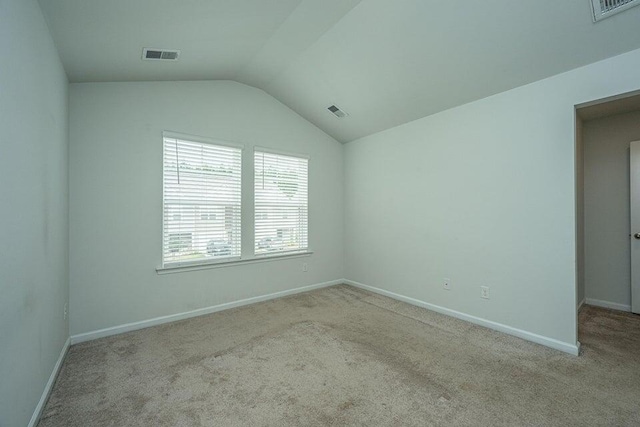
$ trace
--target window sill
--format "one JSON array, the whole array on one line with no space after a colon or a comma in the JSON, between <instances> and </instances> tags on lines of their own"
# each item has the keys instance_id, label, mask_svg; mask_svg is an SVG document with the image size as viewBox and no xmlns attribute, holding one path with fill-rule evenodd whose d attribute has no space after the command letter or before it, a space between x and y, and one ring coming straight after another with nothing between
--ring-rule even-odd
<instances>
[{"instance_id":1,"label":"window sill","mask_svg":"<svg viewBox=\"0 0 640 427\"><path fill-rule=\"evenodd\" d=\"M157 267L156 271L158 275L201 270L228 267L249 264L266 262L292 258L305 257L312 255L314 251L304 251L302 252L298 252L268 255L259 255L253 258L247 259L237 259L226 261L219 261L207 263L188 265L177 266Z\"/></svg>"}]
</instances>

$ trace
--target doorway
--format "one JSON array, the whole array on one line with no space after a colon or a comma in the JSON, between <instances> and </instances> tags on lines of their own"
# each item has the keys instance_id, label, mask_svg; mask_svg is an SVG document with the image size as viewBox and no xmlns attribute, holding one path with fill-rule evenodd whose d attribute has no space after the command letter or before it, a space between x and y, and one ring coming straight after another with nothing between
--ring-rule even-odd
<instances>
[{"instance_id":1,"label":"doorway","mask_svg":"<svg viewBox=\"0 0 640 427\"><path fill-rule=\"evenodd\" d=\"M640 234L638 240L633 236L640 231L640 186L640 181L632 186L630 176L633 170L640 178L640 143L637 148L636 164L632 164L631 147L633 141L640 141L640 94L634 93L612 99L603 100L576 107L576 201L577 299L578 311L585 304L623 311L640 313Z\"/></svg>"}]
</instances>

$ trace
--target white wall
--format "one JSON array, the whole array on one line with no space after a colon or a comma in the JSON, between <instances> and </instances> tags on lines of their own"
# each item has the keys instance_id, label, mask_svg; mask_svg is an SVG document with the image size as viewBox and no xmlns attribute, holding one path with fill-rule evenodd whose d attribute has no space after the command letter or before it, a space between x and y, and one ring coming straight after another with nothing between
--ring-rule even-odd
<instances>
[{"instance_id":1,"label":"white wall","mask_svg":"<svg viewBox=\"0 0 640 427\"><path fill-rule=\"evenodd\" d=\"M576 344L576 299L575 114L573 105L639 89L640 49L623 55L427 117L347 144L345 158L346 201L345 214L347 278L352 280L557 340L569 346ZM490 300L480 299L480 285L491 286ZM453 290L443 290L441 282L444 277L452 279Z\"/></svg>"},{"instance_id":2,"label":"white wall","mask_svg":"<svg viewBox=\"0 0 640 427\"><path fill-rule=\"evenodd\" d=\"M343 150L341 145L266 93L251 87L228 81L180 82L71 84L70 89L70 241L71 333L76 334L186 311L337 279L343 277ZM162 134L165 130L245 143L243 168L250 168L254 145L310 155L310 247L315 253L307 258L298 258L163 275L158 275L155 270L161 261ZM253 187L252 175L244 174L244 201ZM252 244L251 227L243 227L243 241ZM243 206L243 219L252 219L251 204ZM302 262L308 262L309 272L302 272Z\"/></svg>"},{"instance_id":3,"label":"white wall","mask_svg":"<svg viewBox=\"0 0 640 427\"><path fill-rule=\"evenodd\" d=\"M68 135L67 80L39 7L34 0L1 0L0 5L0 55L3 59L0 68L0 180L0 198L2 205L0 212L0 426L27 426L68 336L68 323L63 316L63 308L68 299L68 195L67 167Z\"/></svg>"},{"instance_id":4,"label":"white wall","mask_svg":"<svg viewBox=\"0 0 640 427\"><path fill-rule=\"evenodd\" d=\"M583 132L585 172L585 290L587 299L602 301L620 306L631 307L630 249L629 241L630 227L630 218L629 203L630 196L629 173L629 142L640 140L640 111L584 122Z\"/></svg>"}]
</instances>

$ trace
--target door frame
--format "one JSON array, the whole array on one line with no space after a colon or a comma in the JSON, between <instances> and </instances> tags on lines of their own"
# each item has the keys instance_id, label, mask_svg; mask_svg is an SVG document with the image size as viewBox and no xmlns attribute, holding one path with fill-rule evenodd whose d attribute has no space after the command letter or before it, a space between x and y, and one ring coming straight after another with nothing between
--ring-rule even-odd
<instances>
[{"instance_id":1,"label":"door frame","mask_svg":"<svg viewBox=\"0 0 640 427\"><path fill-rule=\"evenodd\" d=\"M580 112L591 107L602 109L602 117L637 110L640 105L640 90L636 90L574 105L574 202L575 240L574 244L576 260L575 285L575 302L576 336L578 337L579 329L578 314L586 300L586 295L579 301L580 286L585 293L584 284L585 275L584 242L585 235L584 228L584 156L584 150L582 138L582 120ZM640 291L637 291L638 296L640 300ZM632 306L633 304L633 292L632 294ZM581 346L578 340L577 345Z\"/></svg>"}]
</instances>

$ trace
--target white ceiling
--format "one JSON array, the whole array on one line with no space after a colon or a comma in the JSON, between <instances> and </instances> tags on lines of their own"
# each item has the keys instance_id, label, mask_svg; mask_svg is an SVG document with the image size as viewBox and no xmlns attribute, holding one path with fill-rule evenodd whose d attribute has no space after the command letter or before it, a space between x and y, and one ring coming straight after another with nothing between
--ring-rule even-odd
<instances>
[{"instance_id":1,"label":"white ceiling","mask_svg":"<svg viewBox=\"0 0 640 427\"><path fill-rule=\"evenodd\" d=\"M77 0L39 0L71 82L104 81L233 79L265 90L340 141L345 142L425 116L640 47L640 6L594 24L591 19L590 0L446 0ZM141 60L142 47L181 49L180 61L171 63ZM339 120L325 109L334 103L350 115Z\"/></svg>"}]
</instances>

